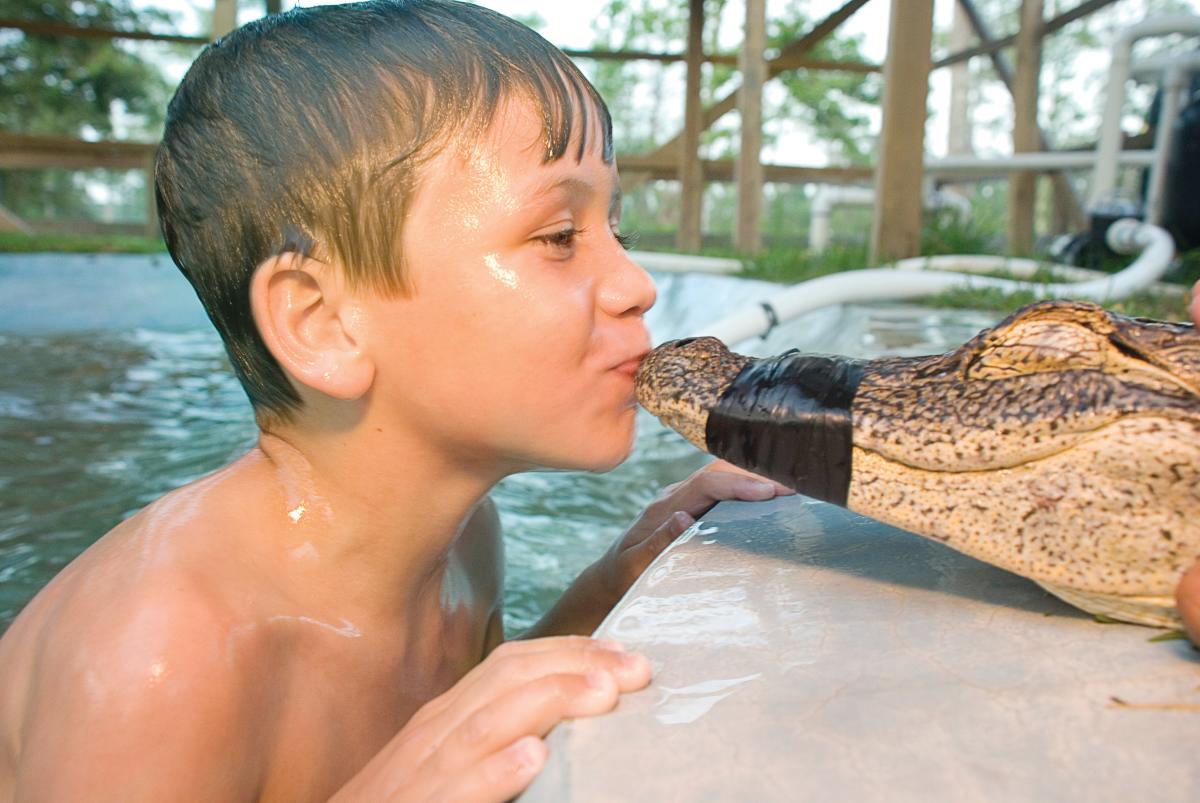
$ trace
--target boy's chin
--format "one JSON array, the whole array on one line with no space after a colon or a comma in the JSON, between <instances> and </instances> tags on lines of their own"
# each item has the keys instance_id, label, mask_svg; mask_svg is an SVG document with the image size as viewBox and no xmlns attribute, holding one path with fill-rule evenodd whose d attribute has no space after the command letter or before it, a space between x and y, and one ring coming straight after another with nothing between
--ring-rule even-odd
<instances>
[{"instance_id":1,"label":"boy's chin","mask_svg":"<svg viewBox=\"0 0 1200 803\"><path fill-rule=\"evenodd\" d=\"M629 457L633 449L633 440L632 436L606 444L581 444L571 452L562 454L559 459L546 461L544 468L569 471L584 471L594 473L604 473L615 469Z\"/></svg>"}]
</instances>

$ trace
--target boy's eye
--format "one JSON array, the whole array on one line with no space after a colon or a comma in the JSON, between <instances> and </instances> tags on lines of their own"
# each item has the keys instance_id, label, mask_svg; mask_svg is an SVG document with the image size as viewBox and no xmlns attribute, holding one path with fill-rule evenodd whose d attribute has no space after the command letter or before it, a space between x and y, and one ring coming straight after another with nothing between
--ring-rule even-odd
<instances>
[{"instance_id":1,"label":"boy's eye","mask_svg":"<svg viewBox=\"0 0 1200 803\"><path fill-rule=\"evenodd\" d=\"M571 226L565 228L548 234L535 237L536 241L541 242L549 246L556 251L567 252L573 248L578 237L584 230Z\"/></svg>"}]
</instances>

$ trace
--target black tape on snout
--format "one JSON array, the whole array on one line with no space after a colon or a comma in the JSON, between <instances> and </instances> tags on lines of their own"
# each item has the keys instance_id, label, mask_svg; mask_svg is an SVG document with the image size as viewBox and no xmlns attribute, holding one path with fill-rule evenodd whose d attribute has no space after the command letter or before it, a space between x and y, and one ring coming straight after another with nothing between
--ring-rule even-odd
<instances>
[{"instance_id":1,"label":"black tape on snout","mask_svg":"<svg viewBox=\"0 0 1200 803\"><path fill-rule=\"evenodd\" d=\"M844 358L804 355L794 351L772 358L751 362L736 378L709 415L705 437L710 453L782 483L806 495L845 506L851 474L852 440L851 406L864 373L864 363Z\"/></svg>"}]
</instances>

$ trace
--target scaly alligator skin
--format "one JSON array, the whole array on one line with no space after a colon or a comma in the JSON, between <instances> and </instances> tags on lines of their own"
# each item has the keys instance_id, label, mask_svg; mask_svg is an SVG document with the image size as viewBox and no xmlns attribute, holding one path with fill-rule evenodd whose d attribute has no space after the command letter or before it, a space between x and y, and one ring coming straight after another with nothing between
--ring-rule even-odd
<instances>
[{"instance_id":1,"label":"scaly alligator skin","mask_svg":"<svg viewBox=\"0 0 1200 803\"><path fill-rule=\"evenodd\" d=\"M1177 626L1172 592L1181 574L1200 558L1200 336L1191 325L1127 318L1084 303L1046 302L1026 307L947 355L865 361L849 413L852 448L845 505L854 511L925 536L1033 580L1066 601L1089 612L1153 626ZM640 404L699 447L709 451L709 415L725 399L726 410L753 360L732 353L712 337L662 345L644 360L637 379ZM746 439L769 438L783 430L773 424ZM741 456L743 468L762 471L762 467ZM774 479L796 486L795 480L776 473Z\"/></svg>"}]
</instances>

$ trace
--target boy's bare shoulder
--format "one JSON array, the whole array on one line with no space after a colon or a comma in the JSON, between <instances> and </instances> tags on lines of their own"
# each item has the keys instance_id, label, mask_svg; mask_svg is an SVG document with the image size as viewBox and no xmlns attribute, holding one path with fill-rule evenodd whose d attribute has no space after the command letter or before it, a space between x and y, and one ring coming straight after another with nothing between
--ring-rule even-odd
<instances>
[{"instance_id":1,"label":"boy's bare shoulder","mask_svg":"<svg viewBox=\"0 0 1200 803\"><path fill-rule=\"evenodd\" d=\"M12 729L24 784L55 791L54 799L86 798L89 785L129 773L127 784L148 784L127 797L158 796L180 800L179 790L153 784L193 783L211 799L237 798L242 787L255 779L232 777L227 768L253 766L244 760L271 716L263 707L265 679L262 666L270 646L255 636L248 617L231 603L228 595L185 561L156 560L148 548L165 533L153 532L153 517L142 513L118 527L68 569L16 620L0 654L0 662L13 673L0 684L19 686L5 690L22 714ZM181 524L171 537L196 536Z\"/></svg>"}]
</instances>

